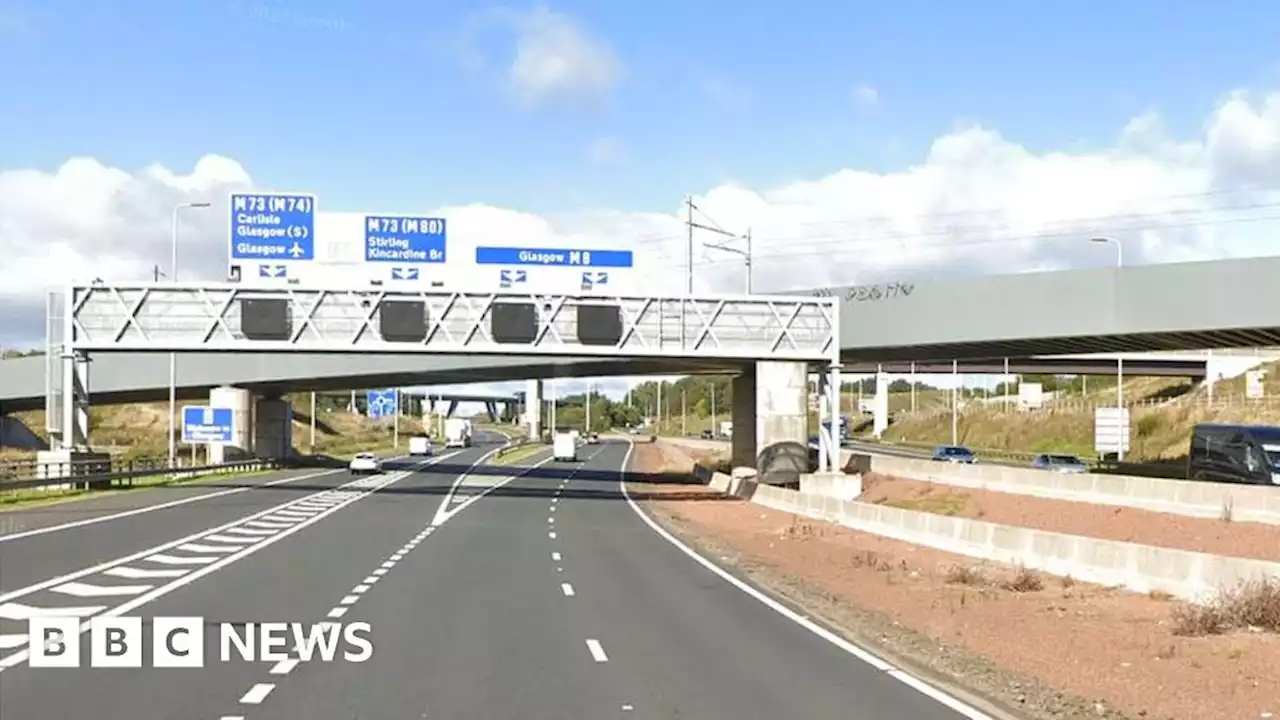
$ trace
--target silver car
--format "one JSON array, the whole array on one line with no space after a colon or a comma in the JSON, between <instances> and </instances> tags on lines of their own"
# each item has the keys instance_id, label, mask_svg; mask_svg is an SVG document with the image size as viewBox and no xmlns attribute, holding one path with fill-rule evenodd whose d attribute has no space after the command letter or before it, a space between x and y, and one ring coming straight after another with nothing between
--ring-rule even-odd
<instances>
[{"instance_id":1,"label":"silver car","mask_svg":"<svg viewBox=\"0 0 1280 720\"><path fill-rule=\"evenodd\" d=\"M1057 454L1041 454L1036 457L1031 464L1033 468L1062 473L1076 474L1088 472L1088 468L1077 456Z\"/></svg>"}]
</instances>

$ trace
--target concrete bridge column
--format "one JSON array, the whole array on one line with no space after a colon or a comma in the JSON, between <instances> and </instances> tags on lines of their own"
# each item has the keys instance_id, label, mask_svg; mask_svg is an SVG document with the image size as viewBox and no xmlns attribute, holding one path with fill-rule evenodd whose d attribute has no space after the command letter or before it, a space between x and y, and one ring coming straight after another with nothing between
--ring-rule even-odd
<instances>
[{"instance_id":1,"label":"concrete bridge column","mask_svg":"<svg viewBox=\"0 0 1280 720\"><path fill-rule=\"evenodd\" d=\"M731 436L731 467L742 467L757 468L757 425L756 412L757 400L756 371L753 367L732 379L730 388L732 409L731 420L733 428Z\"/></svg>"},{"instance_id":2,"label":"concrete bridge column","mask_svg":"<svg viewBox=\"0 0 1280 720\"><path fill-rule=\"evenodd\" d=\"M489 420L496 424L499 419L497 408L497 403L492 401L487 401L485 404L485 410Z\"/></svg>"},{"instance_id":3,"label":"concrete bridge column","mask_svg":"<svg viewBox=\"0 0 1280 720\"><path fill-rule=\"evenodd\" d=\"M531 439L541 438L542 394L542 381L537 379L527 381L525 397L525 422Z\"/></svg>"},{"instance_id":4,"label":"concrete bridge column","mask_svg":"<svg viewBox=\"0 0 1280 720\"><path fill-rule=\"evenodd\" d=\"M457 409L459 402L456 400L450 400L448 408L446 415L446 417L453 417Z\"/></svg>"},{"instance_id":5,"label":"concrete bridge column","mask_svg":"<svg viewBox=\"0 0 1280 720\"><path fill-rule=\"evenodd\" d=\"M808 471L808 368L804 362L761 361L756 364L756 437L759 477L762 482L773 484L787 484L798 483L800 475ZM735 401L735 436L737 432L736 418L738 411Z\"/></svg>"},{"instance_id":6,"label":"concrete bridge column","mask_svg":"<svg viewBox=\"0 0 1280 720\"><path fill-rule=\"evenodd\" d=\"M252 395L249 390L234 387L225 386L212 389L209 396L209 406L220 408L231 408L233 415L232 443L211 443L208 448L208 463L219 464L244 458L252 454L252 442L253 414Z\"/></svg>"},{"instance_id":7,"label":"concrete bridge column","mask_svg":"<svg viewBox=\"0 0 1280 720\"><path fill-rule=\"evenodd\" d=\"M254 410L253 437L253 454L262 458L280 459L289 457L292 453L292 408L289 402L278 397L263 397L256 400Z\"/></svg>"}]
</instances>

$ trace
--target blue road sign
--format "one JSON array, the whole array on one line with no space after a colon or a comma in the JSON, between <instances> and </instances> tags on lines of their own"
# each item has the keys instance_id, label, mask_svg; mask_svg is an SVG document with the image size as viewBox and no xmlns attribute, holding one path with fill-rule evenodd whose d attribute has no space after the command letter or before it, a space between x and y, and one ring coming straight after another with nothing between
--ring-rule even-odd
<instances>
[{"instance_id":1,"label":"blue road sign","mask_svg":"<svg viewBox=\"0 0 1280 720\"><path fill-rule=\"evenodd\" d=\"M527 271L522 270L503 269L499 271L499 284L501 288L509 288L516 284L526 283L528 278Z\"/></svg>"},{"instance_id":2,"label":"blue road sign","mask_svg":"<svg viewBox=\"0 0 1280 720\"><path fill-rule=\"evenodd\" d=\"M446 220L441 218L390 216L365 216L365 259L369 262L422 263L444 263L446 259Z\"/></svg>"},{"instance_id":3,"label":"blue road sign","mask_svg":"<svg viewBox=\"0 0 1280 720\"><path fill-rule=\"evenodd\" d=\"M232 193L230 197L230 232L231 254L232 259L310 261L314 259L316 202L314 196L302 194L256 193Z\"/></svg>"},{"instance_id":4,"label":"blue road sign","mask_svg":"<svg viewBox=\"0 0 1280 720\"><path fill-rule=\"evenodd\" d=\"M607 250L487 247L476 247L476 265L527 265L589 267L628 268L633 267L633 255L632 251Z\"/></svg>"},{"instance_id":5,"label":"blue road sign","mask_svg":"<svg viewBox=\"0 0 1280 720\"><path fill-rule=\"evenodd\" d=\"M391 280L418 280L420 277L420 269L415 267L411 268L398 268L391 268Z\"/></svg>"},{"instance_id":6,"label":"blue road sign","mask_svg":"<svg viewBox=\"0 0 1280 720\"><path fill-rule=\"evenodd\" d=\"M393 416L396 412L398 396L395 389L367 390L367 417L374 419Z\"/></svg>"},{"instance_id":7,"label":"blue road sign","mask_svg":"<svg viewBox=\"0 0 1280 720\"><path fill-rule=\"evenodd\" d=\"M590 289L596 286L604 285L608 285L608 273L604 271L584 271L582 274L582 280L581 284L583 289Z\"/></svg>"},{"instance_id":8,"label":"blue road sign","mask_svg":"<svg viewBox=\"0 0 1280 720\"><path fill-rule=\"evenodd\" d=\"M263 264L258 265L259 273L259 277L266 278L287 278L287 266L282 264L271 265Z\"/></svg>"},{"instance_id":9,"label":"blue road sign","mask_svg":"<svg viewBox=\"0 0 1280 720\"><path fill-rule=\"evenodd\" d=\"M183 406L182 411L182 434L183 442L192 444L211 443L229 443L233 441L234 425L234 414L232 408L219 408L207 406Z\"/></svg>"}]
</instances>

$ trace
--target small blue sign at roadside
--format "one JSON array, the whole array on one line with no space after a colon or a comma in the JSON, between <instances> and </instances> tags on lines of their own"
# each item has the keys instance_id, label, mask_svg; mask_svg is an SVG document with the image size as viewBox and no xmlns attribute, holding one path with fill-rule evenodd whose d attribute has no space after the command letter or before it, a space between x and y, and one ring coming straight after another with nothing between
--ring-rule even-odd
<instances>
[{"instance_id":1,"label":"small blue sign at roadside","mask_svg":"<svg viewBox=\"0 0 1280 720\"><path fill-rule=\"evenodd\" d=\"M207 406L183 406L182 411L182 438L184 443L195 444L220 443L229 443L233 441L234 427L234 413L232 408L219 408Z\"/></svg>"},{"instance_id":2,"label":"small blue sign at roadside","mask_svg":"<svg viewBox=\"0 0 1280 720\"><path fill-rule=\"evenodd\" d=\"M302 194L262 193L232 193L229 198L231 259L310 261L314 259L316 203L314 196Z\"/></svg>"},{"instance_id":3,"label":"small blue sign at roadside","mask_svg":"<svg viewBox=\"0 0 1280 720\"><path fill-rule=\"evenodd\" d=\"M383 390L368 390L366 395L367 405L367 417L371 419L390 417L396 414L398 402L398 392L394 389L387 389Z\"/></svg>"},{"instance_id":4,"label":"small blue sign at roadside","mask_svg":"<svg viewBox=\"0 0 1280 720\"><path fill-rule=\"evenodd\" d=\"M613 250L557 249L535 248L488 247L476 247L475 263L479 265L525 265L589 267L628 268L633 267L633 255L631 251Z\"/></svg>"},{"instance_id":5,"label":"small blue sign at roadside","mask_svg":"<svg viewBox=\"0 0 1280 720\"><path fill-rule=\"evenodd\" d=\"M446 249L447 235L445 218L435 218L393 216L365 216L365 258L367 262L392 262L404 264L417 263L444 263L446 259Z\"/></svg>"}]
</instances>

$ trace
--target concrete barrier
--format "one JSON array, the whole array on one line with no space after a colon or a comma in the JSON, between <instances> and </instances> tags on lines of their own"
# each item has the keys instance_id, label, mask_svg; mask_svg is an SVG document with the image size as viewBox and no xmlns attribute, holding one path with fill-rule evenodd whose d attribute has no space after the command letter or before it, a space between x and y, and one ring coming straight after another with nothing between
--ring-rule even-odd
<instances>
[{"instance_id":1,"label":"concrete barrier","mask_svg":"<svg viewBox=\"0 0 1280 720\"><path fill-rule=\"evenodd\" d=\"M869 463L874 472L948 485L1053 499L1132 508L1203 518L1225 518L1237 521L1280 524L1280 487L1192 481L1092 473L1068 474L995 465L943 463L872 454Z\"/></svg>"},{"instance_id":2,"label":"concrete barrier","mask_svg":"<svg viewBox=\"0 0 1280 720\"><path fill-rule=\"evenodd\" d=\"M1222 518L1236 521L1280 525L1280 487L1233 484L1093 473L1068 474L999 465L943 463L884 454L846 451L844 465L846 472L872 472L947 485L1060 500L1138 509L1201 518ZM682 438L672 441L698 447Z\"/></svg>"},{"instance_id":3,"label":"concrete barrier","mask_svg":"<svg viewBox=\"0 0 1280 720\"><path fill-rule=\"evenodd\" d=\"M832 497L843 500L854 500L861 496L863 488L862 476L858 474L841 474L819 473L801 475L799 492L803 494Z\"/></svg>"},{"instance_id":4,"label":"concrete barrier","mask_svg":"<svg viewBox=\"0 0 1280 720\"><path fill-rule=\"evenodd\" d=\"M1280 578L1280 563L1223 556L1078 536L940 515L801 493L771 486L755 487L751 501L764 507L831 522L853 529L973 558L1023 566L1056 575L1107 586L1123 587L1140 594L1159 590L1192 602L1204 602L1216 597L1221 590L1236 587L1242 582Z\"/></svg>"}]
</instances>

